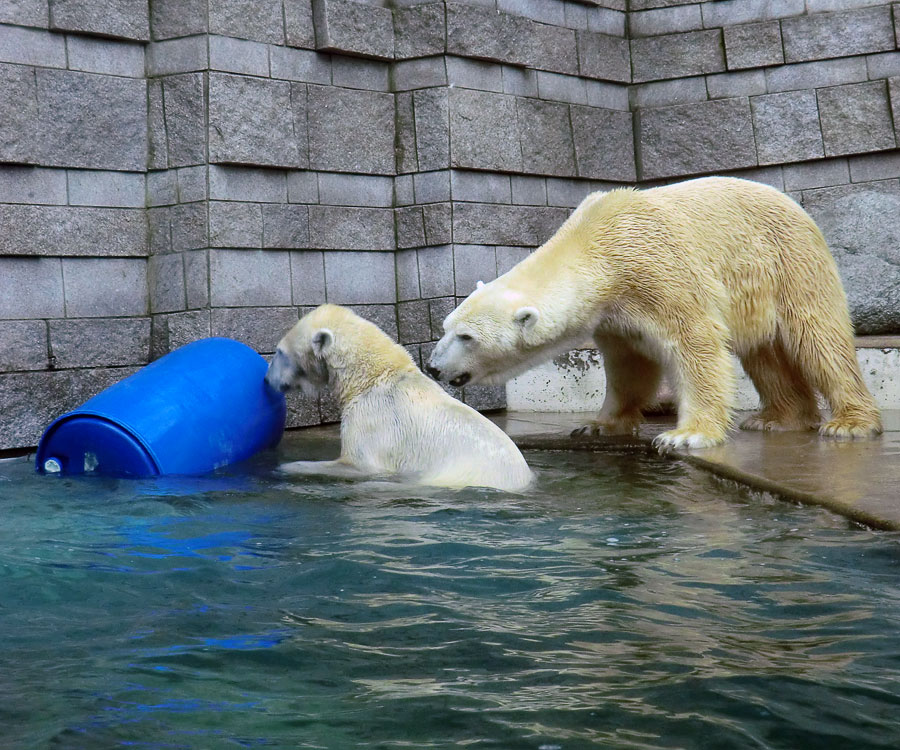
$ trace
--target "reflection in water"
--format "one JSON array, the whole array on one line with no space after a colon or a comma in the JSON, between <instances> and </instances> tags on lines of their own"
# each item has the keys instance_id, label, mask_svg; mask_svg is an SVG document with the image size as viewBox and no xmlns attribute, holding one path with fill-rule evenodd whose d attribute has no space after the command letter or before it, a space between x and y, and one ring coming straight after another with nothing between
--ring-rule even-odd
<instances>
[{"instance_id":1,"label":"reflection in water","mask_svg":"<svg viewBox=\"0 0 900 750\"><path fill-rule=\"evenodd\" d=\"M678 464L635 455L528 455L540 475L537 489L527 495L411 488L387 483L289 482L272 471L273 462L190 482L97 482L32 476L25 465L5 465L0 495L5 521L0 532L0 723L5 729L0 747L292 747L705 748L896 747L900 688L898 536L856 528L829 514L745 491Z\"/></svg>"}]
</instances>

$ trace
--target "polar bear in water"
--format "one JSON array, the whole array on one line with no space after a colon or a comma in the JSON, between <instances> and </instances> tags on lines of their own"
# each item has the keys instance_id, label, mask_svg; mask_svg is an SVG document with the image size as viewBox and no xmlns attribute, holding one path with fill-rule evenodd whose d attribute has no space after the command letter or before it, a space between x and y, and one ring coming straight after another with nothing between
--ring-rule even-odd
<instances>
[{"instance_id":1,"label":"polar bear in water","mask_svg":"<svg viewBox=\"0 0 900 750\"><path fill-rule=\"evenodd\" d=\"M281 392L298 385L310 396L329 388L337 395L341 409L341 457L334 461L299 461L282 465L282 469L292 473L350 476L391 475L423 484L446 487L480 486L510 491L524 490L534 478L518 448L501 429L470 407L454 399L419 371L409 354L373 324L342 307L326 303L306 315L282 338L266 375L266 382Z\"/></svg>"}]
</instances>

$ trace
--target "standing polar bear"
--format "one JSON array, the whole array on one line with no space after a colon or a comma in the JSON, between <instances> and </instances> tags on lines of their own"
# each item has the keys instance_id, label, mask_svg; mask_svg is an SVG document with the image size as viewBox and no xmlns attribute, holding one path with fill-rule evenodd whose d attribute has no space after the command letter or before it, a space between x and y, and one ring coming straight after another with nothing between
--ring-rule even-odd
<instances>
[{"instance_id":1,"label":"standing polar bear","mask_svg":"<svg viewBox=\"0 0 900 750\"><path fill-rule=\"evenodd\" d=\"M392 475L429 485L447 487L481 486L511 491L524 490L534 478L518 448L501 429L470 407L451 397L419 371L409 354L374 325L342 307L326 303L306 315L280 340L265 380L280 392L298 385L311 396L328 387L337 395L341 409L341 457L335 461L298 461L281 467L292 473L334 474L343 476Z\"/></svg>"},{"instance_id":2,"label":"standing polar bear","mask_svg":"<svg viewBox=\"0 0 900 750\"><path fill-rule=\"evenodd\" d=\"M677 427L656 438L658 447L705 447L723 443L730 423L734 381L729 348L738 356L759 393L762 408L740 426L753 430L814 429L821 422L814 391L822 392L832 409L832 419L820 427L820 434L840 438L861 437L881 432L880 414L862 379L856 358L845 295L831 254L816 224L794 201L771 187L741 179L709 177L647 190L621 189L589 195L550 240L506 274L478 289L444 320L445 333L434 350L427 371L458 386L470 382L501 382L593 337L603 354L608 390L597 420L582 430L633 431L642 420L641 409L653 397L664 369L669 373L677 395Z\"/></svg>"}]
</instances>

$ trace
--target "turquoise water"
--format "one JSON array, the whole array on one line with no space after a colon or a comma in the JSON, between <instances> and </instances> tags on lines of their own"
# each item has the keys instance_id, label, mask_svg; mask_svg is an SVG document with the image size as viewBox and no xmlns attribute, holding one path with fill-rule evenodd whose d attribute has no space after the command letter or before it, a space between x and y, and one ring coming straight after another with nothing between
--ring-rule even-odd
<instances>
[{"instance_id":1,"label":"turquoise water","mask_svg":"<svg viewBox=\"0 0 900 750\"><path fill-rule=\"evenodd\" d=\"M690 468L646 456L531 453L527 457L541 475L537 489L524 497L477 490L450 492L365 483L285 480L274 471L274 456L209 479L139 481L37 477L24 461L0 463L0 748L481 748L553 750L584 748L897 748L900 730L900 536L861 529L823 511L784 503L719 482Z\"/></svg>"}]
</instances>

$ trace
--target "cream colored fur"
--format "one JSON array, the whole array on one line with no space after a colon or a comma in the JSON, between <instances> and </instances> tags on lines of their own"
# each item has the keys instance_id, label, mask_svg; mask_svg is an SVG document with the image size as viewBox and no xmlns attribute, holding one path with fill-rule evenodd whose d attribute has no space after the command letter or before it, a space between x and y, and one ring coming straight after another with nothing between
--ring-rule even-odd
<instances>
[{"instance_id":1,"label":"cream colored fur","mask_svg":"<svg viewBox=\"0 0 900 750\"><path fill-rule=\"evenodd\" d=\"M525 489L532 481L532 474L518 448L501 429L470 407L454 399L420 372L406 350L389 339L378 327L337 305L324 305L304 316L281 340L266 377L270 385L283 390L297 384L310 394L329 387L337 396L341 409L341 457L331 462L296 462L282 466L288 472L349 475L387 475L428 485L447 487L480 486L512 491Z\"/></svg>"},{"instance_id":2,"label":"cream colored fur","mask_svg":"<svg viewBox=\"0 0 900 750\"><path fill-rule=\"evenodd\" d=\"M761 395L761 410L742 424L743 429L770 430L812 429L820 425L815 391L827 399L833 413L819 433L840 438L861 437L881 432L880 415L862 380L855 354L845 295L834 262L819 229L797 203L769 186L733 178L709 177L647 190L621 189L589 195L550 240L506 274L477 290L444 320L445 334L433 352L428 370L452 382L500 382L593 336L603 353L609 391L596 421L584 429L632 432L641 421L641 410L652 398L664 370L678 393L678 426L657 438L659 447L708 447L723 442L730 424L734 376L727 351L736 352Z\"/></svg>"}]
</instances>

